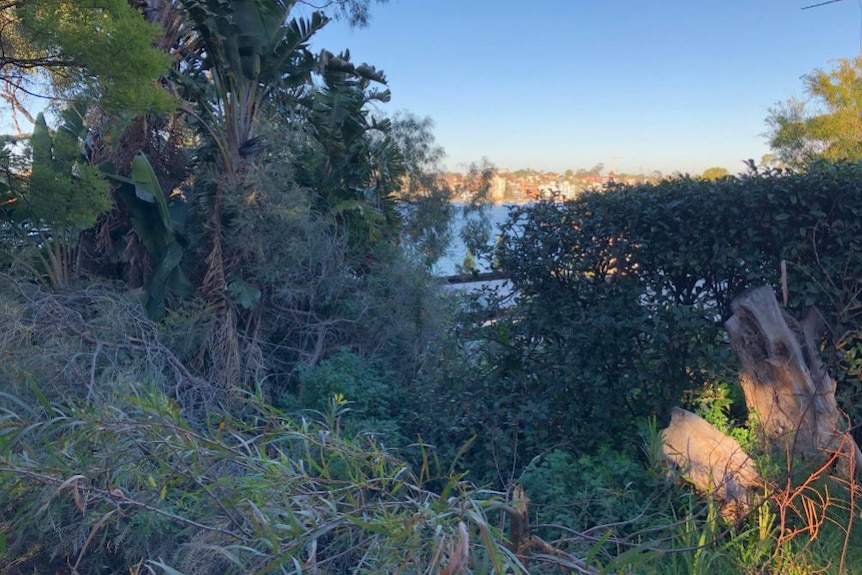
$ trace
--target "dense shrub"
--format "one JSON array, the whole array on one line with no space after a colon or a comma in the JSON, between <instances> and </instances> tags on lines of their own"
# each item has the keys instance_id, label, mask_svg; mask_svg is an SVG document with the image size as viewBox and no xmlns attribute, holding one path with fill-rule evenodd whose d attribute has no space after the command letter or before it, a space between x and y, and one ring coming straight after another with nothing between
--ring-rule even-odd
<instances>
[{"instance_id":1,"label":"dense shrub","mask_svg":"<svg viewBox=\"0 0 862 575\"><path fill-rule=\"evenodd\" d=\"M649 472L642 462L627 455L602 450L596 455L577 456L562 450L552 450L532 462L525 470L521 479L531 503L534 523L543 527L543 532L550 533L562 528L580 533L589 532L601 534L612 532L616 536L622 536L653 525L649 522L656 520L651 515L650 500L659 491L663 481Z\"/></svg>"},{"instance_id":2,"label":"dense shrub","mask_svg":"<svg viewBox=\"0 0 862 575\"><path fill-rule=\"evenodd\" d=\"M352 434L363 432L382 434L390 444L398 440L400 431L397 419L403 395L392 375L358 354L343 349L316 366L308 366L302 369L299 376L299 392L295 398L290 394L282 398L286 408L294 406L304 410L313 410L321 413L325 412L334 398L344 402L349 406L344 415L345 431Z\"/></svg>"},{"instance_id":3,"label":"dense shrub","mask_svg":"<svg viewBox=\"0 0 862 575\"><path fill-rule=\"evenodd\" d=\"M494 327L497 341L485 340L469 325L475 306L461 299L460 326L438 342L429 355L434 359L426 364L405 392L404 412L416 414L412 419L405 418L404 430L408 437L421 439L435 449L442 461L466 472L472 481L504 488L512 484L533 456L550 446L559 436L552 433L548 416L553 398L534 393L530 365L519 361L518 342L507 338L506 322L497 322ZM493 293L477 294L478 299L496 299Z\"/></svg>"},{"instance_id":4,"label":"dense shrub","mask_svg":"<svg viewBox=\"0 0 862 575\"><path fill-rule=\"evenodd\" d=\"M710 181L685 177L634 186L613 185L565 203L542 202L513 208L498 247L498 265L508 273L520 297L517 311L483 331L481 337L500 342L500 332L517 360L496 363L498 378L507 378L507 364L531 375L530 395L550 399L548 412L541 419L557 441L573 441L579 448L594 452L601 445L625 449L636 419L656 415L663 421L688 392L735 368L721 325L735 296L752 287L768 283L781 290L781 261L786 262L789 311L799 314L805 306L817 305L827 321L833 370L846 382L842 389L845 408L853 409L862 385L848 378L859 371L860 327L858 278L862 276L862 252L858 241L862 230L862 165L848 164L816 164L804 173L753 170L745 175Z\"/></svg>"}]
</instances>

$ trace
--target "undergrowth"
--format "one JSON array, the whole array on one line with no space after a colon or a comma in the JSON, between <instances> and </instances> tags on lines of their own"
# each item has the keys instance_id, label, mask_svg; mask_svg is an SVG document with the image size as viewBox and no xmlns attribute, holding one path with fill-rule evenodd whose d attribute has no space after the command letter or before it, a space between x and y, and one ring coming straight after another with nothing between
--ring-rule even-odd
<instances>
[{"instance_id":1,"label":"undergrowth","mask_svg":"<svg viewBox=\"0 0 862 575\"><path fill-rule=\"evenodd\" d=\"M90 404L41 402L31 406L6 393L0 396L0 490L4 573L62 572L81 573L114 572L182 574L225 573L519 573L522 569L489 516L502 502L496 494L476 490L456 476L447 477L443 491L435 494L423 487L433 477L430 465L415 472L368 436L344 437L337 431L346 404L333 397L322 421L292 420L255 398L248 397L242 418L219 417L202 432L187 425L174 401L149 386L131 386Z\"/></svg>"}]
</instances>

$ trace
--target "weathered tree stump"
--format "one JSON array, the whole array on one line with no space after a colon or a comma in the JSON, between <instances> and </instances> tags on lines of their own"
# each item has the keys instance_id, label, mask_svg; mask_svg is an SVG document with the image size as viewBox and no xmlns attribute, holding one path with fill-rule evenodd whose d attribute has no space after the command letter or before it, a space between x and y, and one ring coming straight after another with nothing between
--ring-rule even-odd
<instances>
[{"instance_id":1,"label":"weathered tree stump","mask_svg":"<svg viewBox=\"0 0 862 575\"><path fill-rule=\"evenodd\" d=\"M836 383L829 375L818 354L818 341L822 320L815 310L800 323L780 308L771 287L761 287L742 295L732 303L733 315L725 324L731 345L740 362L740 381L752 421L768 443L778 446L792 458L800 457L818 466L836 457L841 461L840 471L848 478L856 476L862 464L862 452L844 427L845 417L838 409L835 397ZM682 469L691 483L700 490L711 493L721 503L723 516L736 515L749 509L753 493L763 484L749 457L737 442L692 413L675 408L669 427L663 431L663 456Z\"/></svg>"},{"instance_id":2,"label":"weathered tree stump","mask_svg":"<svg viewBox=\"0 0 862 575\"><path fill-rule=\"evenodd\" d=\"M862 460L862 452L846 431L845 417L838 409L835 397L836 384L827 371L818 353L818 343L822 321L816 310L811 310L800 323L780 308L771 287L761 287L742 295L732 303L733 315L725 324L731 345L740 362L740 381L749 411L767 441L779 445L792 457L801 456L815 463L823 462L838 453L847 457L844 473L848 476L855 475Z\"/></svg>"}]
</instances>

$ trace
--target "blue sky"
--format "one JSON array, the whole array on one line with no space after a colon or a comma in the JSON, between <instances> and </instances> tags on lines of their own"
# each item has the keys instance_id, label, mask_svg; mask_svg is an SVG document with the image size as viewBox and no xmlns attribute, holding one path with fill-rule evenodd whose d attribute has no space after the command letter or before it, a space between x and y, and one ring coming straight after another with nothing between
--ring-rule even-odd
<instances>
[{"instance_id":1,"label":"blue sky","mask_svg":"<svg viewBox=\"0 0 862 575\"><path fill-rule=\"evenodd\" d=\"M318 35L312 47L333 50L350 49L353 61L363 61L385 70L393 96L389 108L434 118L437 141L447 150L447 168L457 169L486 156L495 166L560 171L616 162L617 171L678 171L698 173L713 165L741 172L745 158L760 159L768 150L763 134L768 109L782 99L803 95L800 77L814 69L831 67L830 61L859 54L862 11L859 1L850 0L802 11L816 0L662 0L657 2L624 0L394 0L374 7L369 28L354 29L335 21Z\"/></svg>"}]
</instances>

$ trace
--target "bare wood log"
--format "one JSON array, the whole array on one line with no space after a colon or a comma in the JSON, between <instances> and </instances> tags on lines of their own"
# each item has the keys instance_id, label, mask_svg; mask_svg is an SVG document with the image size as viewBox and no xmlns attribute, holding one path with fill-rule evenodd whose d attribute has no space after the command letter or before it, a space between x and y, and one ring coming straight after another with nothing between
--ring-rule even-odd
<instances>
[{"instance_id":1,"label":"bare wood log","mask_svg":"<svg viewBox=\"0 0 862 575\"><path fill-rule=\"evenodd\" d=\"M680 408L673 408L670 425L662 433L663 442L662 451L663 457L682 469L686 479L700 491L711 495L721 505L721 515L728 519L737 518L747 514L763 482L750 457L736 440L720 431L696 414Z\"/></svg>"},{"instance_id":2,"label":"bare wood log","mask_svg":"<svg viewBox=\"0 0 862 575\"><path fill-rule=\"evenodd\" d=\"M836 384L827 371L819 355L816 344L822 320L817 313L810 313L802 322L798 322L780 307L771 287L760 287L741 296L732 303L734 314L725 324L731 345L741 364L740 379L749 412L754 415L766 439L780 444L792 455L800 455L819 463L837 452L847 455L847 475L855 474L862 459L862 452L843 427L844 417L838 409L835 397Z\"/></svg>"}]
</instances>

